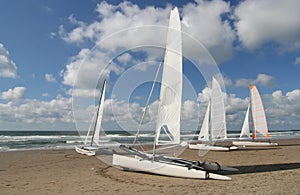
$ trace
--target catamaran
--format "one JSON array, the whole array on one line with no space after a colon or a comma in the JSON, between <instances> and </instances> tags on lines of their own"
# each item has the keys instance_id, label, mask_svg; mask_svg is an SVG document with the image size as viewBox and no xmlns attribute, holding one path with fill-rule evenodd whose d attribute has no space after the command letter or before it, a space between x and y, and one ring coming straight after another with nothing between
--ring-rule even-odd
<instances>
[{"instance_id":1,"label":"catamaran","mask_svg":"<svg viewBox=\"0 0 300 195\"><path fill-rule=\"evenodd\" d=\"M92 137L90 143L88 143L88 139L92 126L91 124L90 126L85 139L84 144L83 146L75 146L75 148L76 152L90 156L92 156L96 155L96 151L99 150L99 140L101 126L102 120L103 111L105 95L106 87L106 81L105 79L102 88L101 96L99 102L97 111L96 116L96 121L94 125L94 128Z\"/></svg>"},{"instance_id":2,"label":"catamaran","mask_svg":"<svg viewBox=\"0 0 300 195\"><path fill-rule=\"evenodd\" d=\"M161 155L157 154L158 151L168 147L180 147L183 145L180 141L180 117L182 93L182 49L181 30L178 9L174 8L171 12L167 37L167 42L163 67L162 80L161 86L155 135L153 147L151 153L148 153L126 145L121 145L120 148L127 153L125 154L113 154L112 164L120 167L126 170L145 172L161 175L188 178L230 180L230 177L218 174L221 171L236 171L236 169L228 167L223 167L216 163L193 161L175 157ZM162 140L160 136L161 132L167 134L168 140Z\"/></svg>"},{"instance_id":3,"label":"catamaran","mask_svg":"<svg viewBox=\"0 0 300 195\"><path fill-rule=\"evenodd\" d=\"M202 143L193 144L193 143L189 144L189 148L192 149L206 150L225 151L235 150L239 148L231 145L229 146L217 146L212 143L217 140L222 141L227 138L226 117L225 109L224 104L224 100L221 88L217 80L213 76L212 81L212 86L211 97L207 107L206 113L202 123L201 129L198 137L198 141Z\"/></svg>"},{"instance_id":4,"label":"catamaran","mask_svg":"<svg viewBox=\"0 0 300 195\"><path fill-rule=\"evenodd\" d=\"M237 146L249 147L254 146L252 147L259 146L257 147L268 146L275 146L278 144L276 143L271 143L268 131L268 127L267 123L266 116L262 100L258 90L256 86L254 85L250 85L250 103L249 103L245 117L242 128L239 141L233 141L233 144ZM253 125L252 134L252 141L244 141L248 139L251 139L250 135L249 118L249 112L251 108L252 127ZM256 138L267 139L268 139L268 142L255 141L258 139Z\"/></svg>"}]
</instances>

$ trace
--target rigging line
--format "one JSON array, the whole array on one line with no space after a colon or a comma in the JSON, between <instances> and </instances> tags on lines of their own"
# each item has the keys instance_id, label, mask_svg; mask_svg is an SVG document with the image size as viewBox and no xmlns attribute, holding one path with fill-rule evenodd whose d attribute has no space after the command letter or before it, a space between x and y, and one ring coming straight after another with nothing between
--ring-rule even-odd
<instances>
[{"instance_id":1,"label":"rigging line","mask_svg":"<svg viewBox=\"0 0 300 195\"><path fill-rule=\"evenodd\" d=\"M154 88L158 75L160 68L162 63L160 62L159 66L156 73L155 78L150 91L146 104L145 109L141 118L137 132L135 136L135 138L133 144L134 146L137 141L140 131L140 130L142 126L143 121L146 113L149 108L149 104Z\"/></svg>"},{"instance_id":2,"label":"rigging line","mask_svg":"<svg viewBox=\"0 0 300 195\"><path fill-rule=\"evenodd\" d=\"M92 127L93 123L94 125L95 116L96 118L96 113L94 113L91 123L90 123L88 131L85 139L84 144L85 146L87 143L88 137Z\"/></svg>"}]
</instances>

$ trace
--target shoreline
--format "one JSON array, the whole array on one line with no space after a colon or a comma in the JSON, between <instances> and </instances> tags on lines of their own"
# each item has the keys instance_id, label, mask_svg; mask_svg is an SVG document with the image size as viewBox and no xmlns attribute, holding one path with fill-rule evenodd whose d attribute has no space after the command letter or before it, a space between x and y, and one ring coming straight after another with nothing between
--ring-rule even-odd
<instances>
[{"instance_id":1,"label":"shoreline","mask_svg":"<svg viewBox=\"0 0 300 195\"><path fill-rule=\"evenodd\" d=\"M0 152L0 189L2 194L134 194L138 193L143 194L232 194L239 194L243 193L252 194L299 194L300 170L300 139L287 139L278 141L278 147L242 149L236 151L224 152L215 152L211 151L199 157L199 151L186 149L179 157L195 160L206 160L219 162L222 165L236 167L240 169L239 173L227 175L233 179L230 181L202 180L178 178L154 175L142 173L123 171L104 163L95 157L90 157L78 154L72 149L48 149L42 150L8 151Z\"/></svg>"},{"instance_id":2,"label":"shoreline","mask_svg":"<svg viewBox=\"0 0 300 195\"><path fill-rule=\"evenodd\" d=\"M15 148L3 150L0 149L0 153L4 152L8 152L25 151L30 151L49 150L73 150L76 145L67 145L65 146L58 146L48 147L50 146L45 147L41 146L42 147L24 148ZM270 139L272 143L273 142L277 142L277 141L281 142L297 140L300 140L300 137L295 137L297 138L291 137L275 137ZM237 138L230 138L224 141L220 141L216 140L215 143L221 143L222 145L222 142L241 141L250 141L253 139L245 139L241 140ZM260 141L267 142L267 140L263 138L259 138L255 141ZM78 143L77 145L81 145L83 143ZM196 140L195 140L196 142L198 141ZM191 143L193 143L192 141Z\"/></svg>"}]
</instances>

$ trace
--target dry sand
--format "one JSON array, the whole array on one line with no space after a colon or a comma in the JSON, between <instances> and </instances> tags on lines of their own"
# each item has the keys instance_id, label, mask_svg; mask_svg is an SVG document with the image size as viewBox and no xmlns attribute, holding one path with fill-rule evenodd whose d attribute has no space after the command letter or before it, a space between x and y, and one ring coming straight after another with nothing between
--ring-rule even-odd
<instances>
[{"instance_id":1,"label":"dry sand","mask_svg":"<svg viewBox=\"0 0 300 195\"><path fill-rule=\"evenodd\" d=\"M200 158L196 150L187 150L180 156L188 159L201 160L207 159L211 161L216 161L223 165L232 166L239 168L239 173L231 175L232 181L201 180L177 178L132 172L121 171L102 162L95 157L90 157L78 154L73 150L50 150L30 151L0 152L0 194L138 194L245 194L300 194L300 139L296 140L278 140L279 146L271 148L261 149L244 149L228 152L208 152L205 156Z\"/></svg>"}]
</instances>

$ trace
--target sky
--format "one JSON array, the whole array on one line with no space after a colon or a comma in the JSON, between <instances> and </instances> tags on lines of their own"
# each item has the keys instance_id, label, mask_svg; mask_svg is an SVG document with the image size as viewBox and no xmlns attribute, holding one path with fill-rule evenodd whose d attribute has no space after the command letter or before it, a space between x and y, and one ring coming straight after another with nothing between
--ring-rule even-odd
<instances>
[{"instance_id":1,"label":"sky","mask_svg":"<svg viewBox=\"0 0 300 195\"><path fill-rule=\"evenodd\" d=\"M269 129L274 130L300 129L300 0L262 0L227 1L217 0L207 1L203 0L189 1L112 1L80 0L45 1L31 0L25 1L5 0L0 3L0 130L64 130L87 129L92 120L98 100L101 83L107 78L108 84L102 128L106 130L136 130L139 122L159 63L163 61L164 48L170 11L176 6L179 10L183 35L183 59L184 84L181 118L182 130L196 130L202 121L209 98L207 78L212 72L221 74L224 82L224 95L228 129L240 131L249 100L249 84L257 85L264 103ZM157 100L160 86L156 86L149 107L144 128L155 129L155 117L157 113ZM210 60L214 66L213 70L207 69L199 70L194 63L198 61Z\"/></svg>"}]
</instances>

